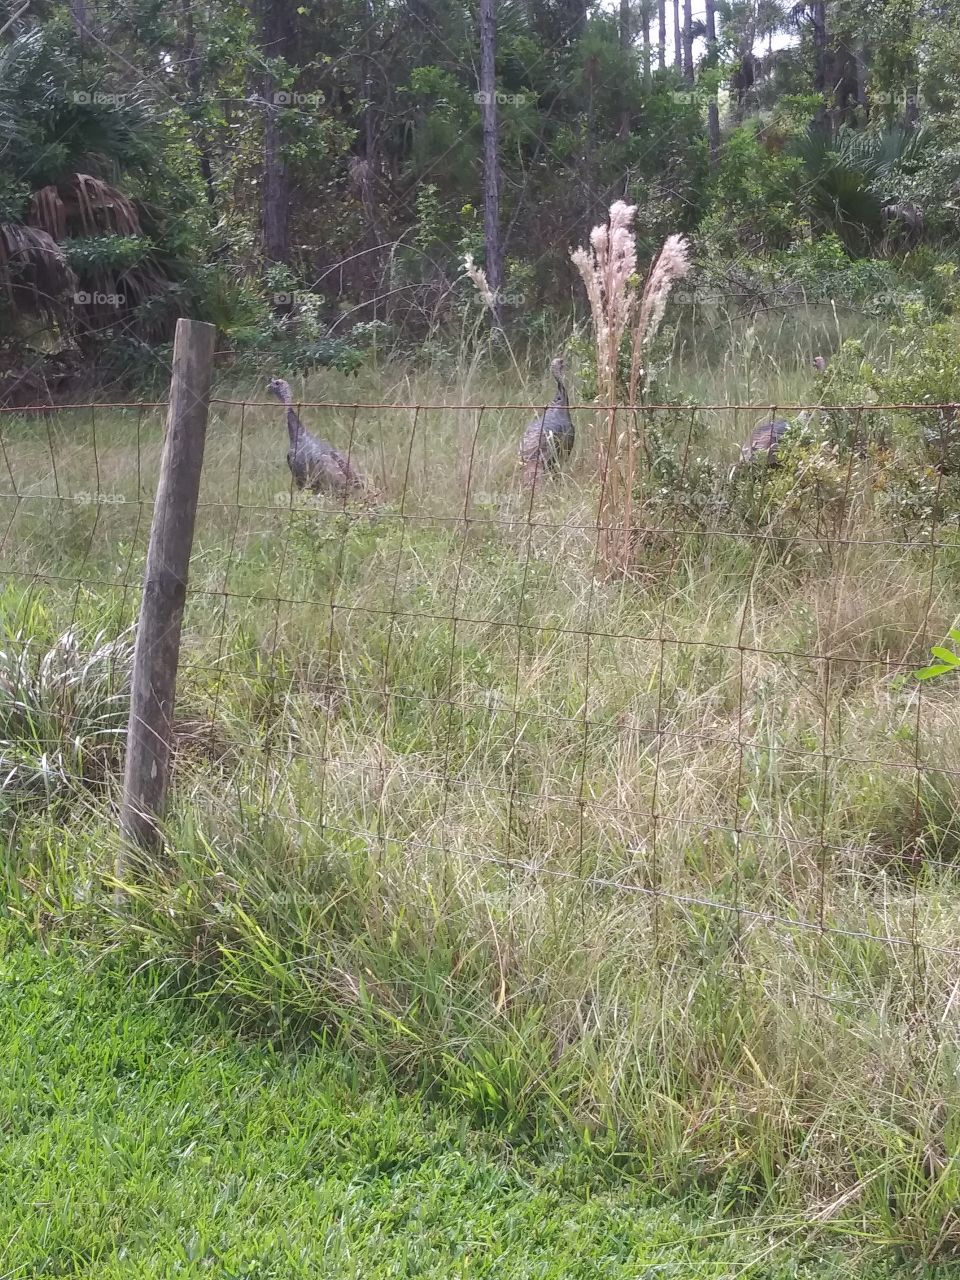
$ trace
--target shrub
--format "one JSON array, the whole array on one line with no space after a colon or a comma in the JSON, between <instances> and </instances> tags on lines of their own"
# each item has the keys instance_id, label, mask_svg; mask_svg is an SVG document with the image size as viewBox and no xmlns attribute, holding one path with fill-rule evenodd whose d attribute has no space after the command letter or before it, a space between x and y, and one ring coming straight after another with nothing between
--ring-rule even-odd
<instances>
[{"instance_id":1,"label":"shrub","mask_svg":"<svg viewBox=\"0 0 960 1280\"><path fill-rule=\"evenodd\" d=\"M880 409L863 414L867 438L896 448L899 461L925 473L932 465L950 475L960 469L960 427L956 410L939 407L960 404L960 321L955 317L934 324L922 305L908 306L905 321L888 329L887 342L878 347L886 357L868 359L860 343L845 343L829 368L823 398L835 404L908 404L932 408L900 411ZM836 410L829 415L840 431L853 431L855 415Z\"/></svg>"},{"instance_id":2,"label":"shrub","mask_svg":"<svg viewBox=\"0 0 960 1280\"><path fill-rule=\"evenodd\" d=\"M659 526L688 529L709 527L725 506L722 479L716 464L697 450L704 444L705 432L701 420L679 411L665 420L661 417L644 429L645 471L637 495L641 503L642 518Z\"/></svg>"},{"instance_id":3,"label":"shrub","mask_svg":"<svg viewBox=\"0 0 960 1280\"><path fill-rule=\"evenodd\" d=\"M803 160L766 146L755 121L736 129L726 140L715 182L711 209L701 224L701 233L710 246L721 252L739 256L746 245L755 250L785 248L795 238L801 213L798 201Z\"/></svg>"},{"instance_id":4,"label":"shrub","mask_svg":"<svg viewBox=\"0 0 960 1280\"><path fill-rule=\"evenodd\" d=\"M86 635L71 628L47 645L22 630L5 634L0 652L0 815L35 805L46 807L83 789L101 785L119 766L121 745L129 710L129 686L132 658L132 630L110 637L103 631Z\"/></svg>"}]
</instances>

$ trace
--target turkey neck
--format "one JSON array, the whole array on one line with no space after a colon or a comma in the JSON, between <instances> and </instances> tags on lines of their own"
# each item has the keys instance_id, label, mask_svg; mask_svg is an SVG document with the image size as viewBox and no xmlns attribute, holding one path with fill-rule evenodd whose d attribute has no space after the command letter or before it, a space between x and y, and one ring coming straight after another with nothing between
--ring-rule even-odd
<instances>
[{"instance_id":1,"label":"turkey neck","mask_svg":"<svg viewBox=\"0 0 960 1280\"><path fill-rule=\"evenodd\" d=\"M558 378L556 379L558 389L553 403L558 406L568 406L568 397L564 383Z\"/></svg>"},{"instance_id":2,"label":"turkey neck","mask_svg":"<svg viewBox=\"0 0 960 1280\"><path fill-rule=\"evenodd\" d=\"M292 406L288 404L287 409L287 421L288 433L291 447L295 453L299 445L306 432Z\"/></svg>"}]
</instances>

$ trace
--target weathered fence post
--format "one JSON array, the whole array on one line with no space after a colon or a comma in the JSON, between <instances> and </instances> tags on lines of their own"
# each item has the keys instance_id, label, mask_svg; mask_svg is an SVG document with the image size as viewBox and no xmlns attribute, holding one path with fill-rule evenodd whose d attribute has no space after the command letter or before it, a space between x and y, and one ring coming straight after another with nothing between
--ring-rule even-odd
<instances>
[{"instance_id":1,"label":"weathered fence post","mask_svg":"<svg viewBox=\"0 0 960 1280\"><path fill-rule=\"evenodd\" d=\"M121 825L124 838L117 876L124 879L133 845L151 854L161 847L160 823L164 814L173 732L173 719L181 632L204 449L216 328L209 324L180 318L176 330L167 423L144 578L143 594L136 636L126 750Z\"/></svg>"}]
</instances>

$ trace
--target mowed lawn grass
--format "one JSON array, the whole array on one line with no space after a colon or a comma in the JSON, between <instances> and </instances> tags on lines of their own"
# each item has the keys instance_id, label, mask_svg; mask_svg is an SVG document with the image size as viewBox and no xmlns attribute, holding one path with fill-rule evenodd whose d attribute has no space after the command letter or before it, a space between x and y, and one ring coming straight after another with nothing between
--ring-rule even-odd
<instances>
[{"instance_id":1,"label":"mowed lawn grass","mask_svg":"<svg viewBox=\"0 0 960 1280\"><path fill-rule=\"evenodd\" d=\"M15 923L4 929L0 972L0 1277L210 1277L289 1280L298 1277L582 1277L768 1278L890 1275L868 1259L821 1242L811 1249L806 1231L731 1224L704 1200L653 1204L640 1185L610 1171L605 1177L583 1150L532 1157L505 1144L493 1133L472 1133L455 1113L378 1083L335 1049L318 1045L293 1051L243 1039L116 959L92 962L65 941L39 943Z\"/></svg>"}]
</instances>

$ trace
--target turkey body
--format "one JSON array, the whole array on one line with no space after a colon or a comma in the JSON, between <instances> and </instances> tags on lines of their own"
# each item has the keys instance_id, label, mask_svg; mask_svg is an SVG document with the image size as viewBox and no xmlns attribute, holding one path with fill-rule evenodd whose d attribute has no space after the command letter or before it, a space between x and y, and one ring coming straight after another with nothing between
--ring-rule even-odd
<instances>
[{"instance_id":1,"label":"turkey body","mask_svg":"<svg viewBox=\"0 0 960 1280\"><path fill-rule=\"evenodd\" d=\"M297 488L307 488L316 493L343 495L365 489L366 482L361 472L351 464L350 460L331 444L318 438L305 428L293 408L293 397L288 383L282 379L272 379L267 389L285 405L289 440L287 462Z\"/></svg>"},{"instance_id":2,"label":"turkey body","mask_svg":"<svg viewBox=\"0 0 960 1280\"><path fill-rule=\"evenodd\" d=\"M758 425L740 448L740 458L742 463L749 463L759 456L769 462L775 463L778 446L790 424L784 419L772 419Z\"/></svg>"},{"instance_id":3,"label":"turkey body","mask_svg":"<svg viewBox=\"0 0 960 1280\"><path fill-rule=\"evenodd\" d=\"M551 364L551 372L557 383L557 392L552 403L533 419L524 430L520 444L520 454L524 483L532 487L543 472L556 473L571 454L575 441L575 429L569 410L569 402L564 380L564 365L562 360L556 359Z\"/></svg>"}]
</instances>

